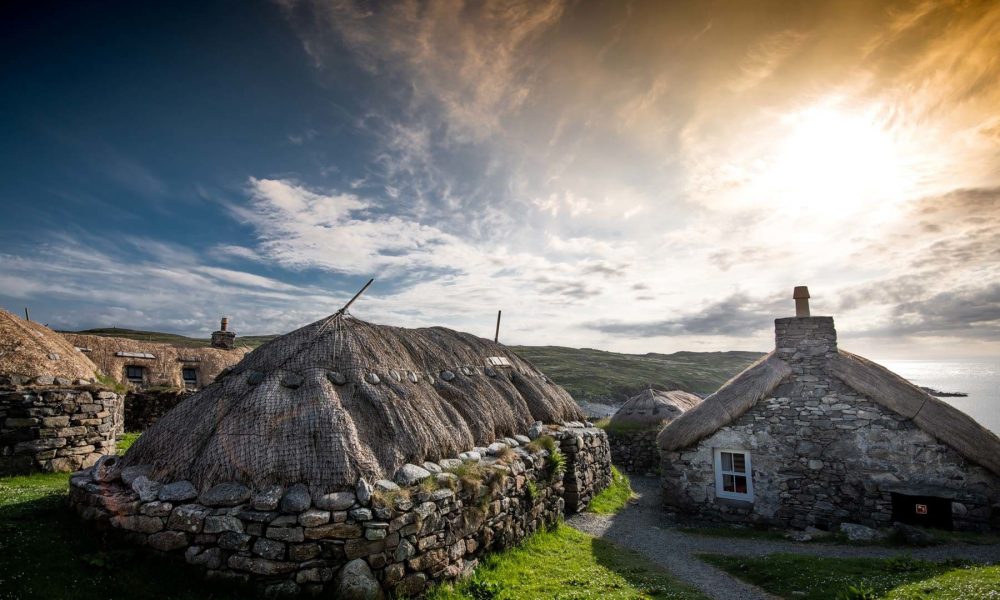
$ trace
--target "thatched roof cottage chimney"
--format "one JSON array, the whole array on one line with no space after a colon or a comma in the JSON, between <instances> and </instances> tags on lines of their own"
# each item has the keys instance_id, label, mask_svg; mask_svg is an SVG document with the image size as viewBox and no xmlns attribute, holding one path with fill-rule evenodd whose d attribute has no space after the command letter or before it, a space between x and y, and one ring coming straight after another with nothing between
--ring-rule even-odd
<instances>
[{"instance_id":1,"label":"thatched roof cottage chimney","mask_svg":"<svg viewBox=\"0 0 1000 600\"><path fill-rule=\"evenodd\" d=\"M796 305L796 317L780 318L775 320L776 355L790 364L799 364L805 367L812 363L819 368L829 358L837 354L837 336L832 317L810 316L808 287L804 286L794 287L793 297Z\"/></svg>"},{"instance_id":2,"label":"thatched roof cottage chimney","mask_svg":"<svg viewBox=\"0 0 1000 600\"><path fill-rule=\"evenodd\" d=\"M221 317L220 330L213 332L211 338L211 346L216 348L225 349L233 349L235 346L235 339L236 335L234 332L228 331L228 317Z\"/></svg>"}]
</instances>

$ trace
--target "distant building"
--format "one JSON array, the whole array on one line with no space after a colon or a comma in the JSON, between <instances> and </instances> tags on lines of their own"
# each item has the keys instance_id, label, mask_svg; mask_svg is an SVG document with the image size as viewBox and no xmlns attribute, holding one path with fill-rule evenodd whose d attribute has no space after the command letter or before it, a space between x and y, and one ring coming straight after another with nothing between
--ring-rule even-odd
<instances>
[{"instance_id":1,"label":"distant building","mask_svg":"<svg viewBox=\"0 0 1000 600\"><path fill-rule=\"evenodd\" d=\"M119 383L138 389L161 387L194 390L200 389L213 382L221 371L238 363L251 349L235 346L235 333L228 331L228 319L223 317L220 330L212 334L212 347L187 347L165 343L141 341L125 338L83 334L67 333L63 335L107 375Z\"/></svg>"},{"instance_id":2,"label":"distant building","mask_svg":"<svg viewBox=\"0 0 1000 600\"><path fill-rule=\"evenodd\" d=\"M656 443L657 434L665 425L699 404L702 400L698 395L678 390L666 391L649 388L630 398L626 402L611 418L605 429L608 435L613 462L627 472L644 473L655 471L659 464L659 454Z\"/></svg>"},{"instance_id":3,"label":"distant building","mask_svg":"<svg viewBox=\"0 0 1000 600\"><path fill-rule=\"evenodd\" d=\"M809 315L807 289L796 288L797 317L775 320L776 349L723 386L696 407L668 424L659 435L664 501L669 508L710 520L827 528L845 521L877 526L894 522L973 530L1000 527L1000 439L965 414L873 362L838 349L833 318Z\"/></svg>"}]
</instances>

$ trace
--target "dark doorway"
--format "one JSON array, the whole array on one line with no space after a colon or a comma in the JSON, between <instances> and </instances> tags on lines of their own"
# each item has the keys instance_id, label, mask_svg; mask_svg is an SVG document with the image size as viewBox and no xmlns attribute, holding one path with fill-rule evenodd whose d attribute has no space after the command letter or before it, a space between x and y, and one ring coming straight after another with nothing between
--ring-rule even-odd
<instances>
[{"instance_id":1,"label":"dark doorway","mask_svg":"<svg viewBox=\"0 0 1000 600\"><path fill-rule=\"evenodd\" d=\"M952 501L949 499L931 496L922 496L891 493L893 520L908 524L952 530Z\"/></svg>"}]
</instances>

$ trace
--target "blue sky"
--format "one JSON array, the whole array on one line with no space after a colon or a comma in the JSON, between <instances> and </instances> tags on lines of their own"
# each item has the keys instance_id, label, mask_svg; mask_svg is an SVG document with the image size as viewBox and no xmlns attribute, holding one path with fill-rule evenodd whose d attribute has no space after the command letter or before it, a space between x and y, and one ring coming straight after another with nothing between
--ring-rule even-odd
<instances>
[{"instance_id":1,"label":"blue sky","mask_svg":"<svg viewBox=\"0 0 1000 600\"><path fill-rule=\"evenodd\" d=\"M0 26L0 210L0 305L63 329L117 325L206 336L225 313L240 334L284 332L335 311L370 276L378 281L354 312L361 318L407 326L441 324L489 336L496 309L505 309L504 337L508 342L586 346L633 352L770 348L772 318L791 314L791 286L809 284L816 313L836 315L844 347L884 357L992 355L1000 348L1000 78L1000 7L987 3L952 6L931 2L768 3L753 9L741 3L405 2L388 4L290 1L159 4L115 2L6 4Z\"/></svg>"}]
</instances>

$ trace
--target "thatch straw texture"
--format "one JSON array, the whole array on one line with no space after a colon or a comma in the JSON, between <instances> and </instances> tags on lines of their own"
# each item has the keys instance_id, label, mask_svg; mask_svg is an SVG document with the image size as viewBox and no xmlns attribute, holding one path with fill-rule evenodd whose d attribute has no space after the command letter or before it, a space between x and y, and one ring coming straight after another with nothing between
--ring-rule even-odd
<instances>
[{"instance_id":1,"label":"thatch straw texture","mask_svg":"<svg viewBox=\"0 0 1000 600\"><path fill-rule=\"evenodd\" d=\"M700 404L702 400L699 396L688 392L677 390L667 391L648 389L628 399L609 421L609 428L613 429L618 428L630 429L645 428L654 428L659 429L662 425L675 419L685 412Z\"/></svg>"},{"instance_id":2,"label":"thatch straw texture","mask_svg":"<svg viewBox=\"0 0 1000 600\"><path fill-rule=\"evenodd\" d=\"M772 352L762 358L723 385L720 389L708 397L697 406L666 425L657 438L657 445L664 450L675 450L686 447L713 433L742 415L758 401L772 392L784 379L792 374L792 370L786 362L780 359Z\"/></svg>"},{"instance_id":3,"label":"thatch straw texture","mask_svg":"<svg viewBox=\"0 0 1000 600\"><path fill-rule=\"evenodd\" d=\"M847 385L874 401L905 417L910 418L921 429L953 448L969 460L985 467L994 473L1000 475L1000 438L960 410L938 399L882 366L856 355L841 350L838 354L829 361L828 370Z\"/></svg>"},{"instance_id":4,"label":"thatch straw texture","mask_svg":"<svg viewBox=\"0 0 1000 600\"><path fill-rule=\"evenodd\" d=\"M0 308L0 375L16 375L32 378L47 376L63 378L75 381L81 379L94 380L97 367L61 335L40 324L22 319Z\"/></svg>"},{"instance_id":5,"label":"thatch straw texture","mask_svg":"<svg viewBox=\"0 0 1000 600\"><path fill-rule=\"evenodd\" d=\"M257 349L213 385L185 400L151 427L124 456L125 465L153 465L153 476L162 481L188 479L201 488L225 481L237 481L253 486L307 482L315 491L352 487L360 476L371 478L391 477L403 464L444 458L529 429L534 421L558 422L583 418L571 397L531 365L500 344L443 328L411 329L374 325L346 315L327 318L275 339ZM512 367L485 367L490 357L505 357Z\"/></svg>"},{"instance_id":6,"label":"thatch straw texture","mask_svg":"<svg viewBox=\"0 0 1000 600\"><path fill-rule=\"evenodd\" d=\"M197 371L198 385L202 387L213 382L221 371L237 364L250 349L239 347L229 350L208 347L198 348L173 346L165 343L149 342L117 337L64 333L65 338L74 346L88 349L85 353L104 373L119 383L126 383L125 366L132 365L143 367L146 371L146 386L183 388L182 368L193 368ZM153 359L117 356L118 352L153 354Z\"/></svg>"}]
</instances>

